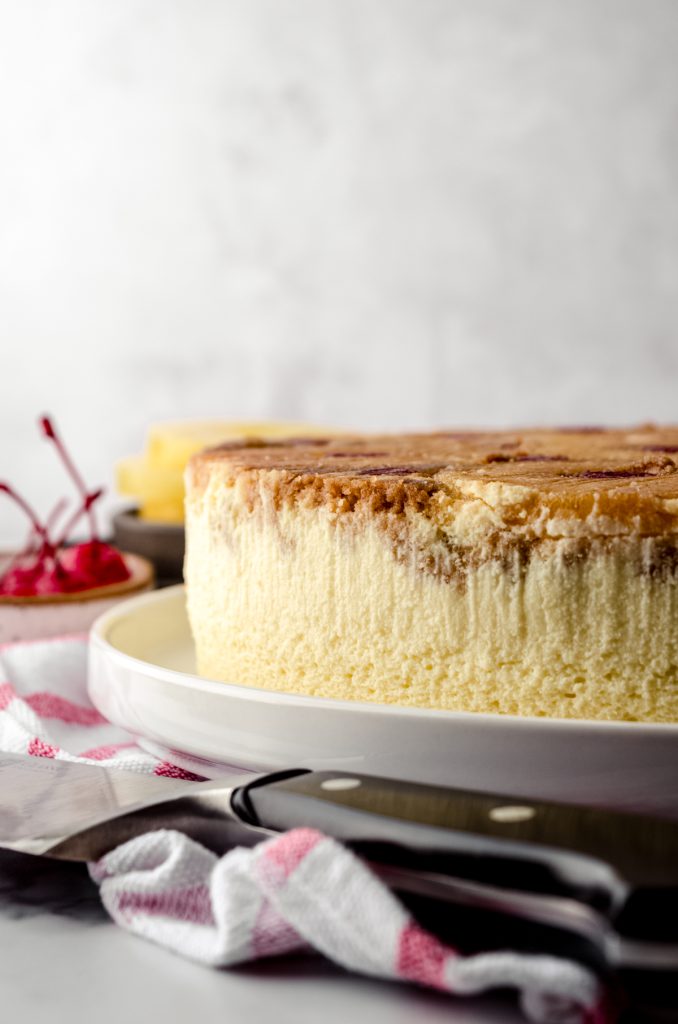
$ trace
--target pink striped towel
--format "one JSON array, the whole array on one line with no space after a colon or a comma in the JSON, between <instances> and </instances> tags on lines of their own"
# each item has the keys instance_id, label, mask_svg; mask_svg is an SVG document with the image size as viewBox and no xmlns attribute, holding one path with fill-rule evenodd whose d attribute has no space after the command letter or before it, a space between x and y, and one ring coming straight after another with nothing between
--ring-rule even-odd
<instances>
[{"instance_id":1,"label":"pink striped towel","mask_svg":"<svg viewBox=\"0 0 678 1024\"><path fill-rule=\"evenodd\" d=\"M496 950L465 957L420 928L392 894L359 859L335 841L311 829L297 829L249 849L236 848L220 858L178 832L159 831L131 840L89 867L100 888L102 901L115 922L132 932L209 966L227 966L261 957L301 950L316 950L347 969L384 978L413 982L459 995L469 995L497 987L516 987L526 1019L543 1024L605 1024L613 1019L596 979L585 967L563 959ZM89 701L86 686L86 642L83 636L0 646L0 750L95 763L116 768L186 778L192 775L141 750L130 735L103 719Z\"/></svg>"}]
</instances>

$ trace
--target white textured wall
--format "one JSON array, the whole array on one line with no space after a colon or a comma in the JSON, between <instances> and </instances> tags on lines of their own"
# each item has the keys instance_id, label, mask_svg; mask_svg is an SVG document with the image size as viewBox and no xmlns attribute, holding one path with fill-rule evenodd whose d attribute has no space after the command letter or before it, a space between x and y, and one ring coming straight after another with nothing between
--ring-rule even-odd
<instances>
[{"instance_id":1,"label":"white textured wall","mask_svg":"<svg viewBox=\"0 0 678 1024\"><path fill-rule=\"evenodd\" d=\"M303 417L370 428L447 424L678 419L678 4L671 0L27 0L0 6L0 473L19 483L42 508L53 498L59 475L33 429L35 414L53 410L92 480L108 478L114 457L139 447L150 419L197 415ZM0 508L0 541L21 536L18 520L4 503Z\"/></svg>"}]
</instances>

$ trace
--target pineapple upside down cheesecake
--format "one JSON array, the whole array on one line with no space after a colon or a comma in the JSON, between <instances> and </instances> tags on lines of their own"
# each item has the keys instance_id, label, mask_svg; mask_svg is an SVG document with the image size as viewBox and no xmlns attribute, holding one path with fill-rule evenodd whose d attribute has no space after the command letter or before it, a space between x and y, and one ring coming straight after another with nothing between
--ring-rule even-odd
<instances>
[{"instance_id":1,"label":"pineapple upside down cheesecake","mask_svg":"<svg viewBox=\"0 0 678 1024\"><path fill-rule=\"evenodd\" d=\"M625 430L587 428L291 440L226 444L195 456L187 469L187 601L200 673L217 680L316 696L442 709L556 717L678 722L678 428L643 427Z\"/></svg>"}]
</instances>

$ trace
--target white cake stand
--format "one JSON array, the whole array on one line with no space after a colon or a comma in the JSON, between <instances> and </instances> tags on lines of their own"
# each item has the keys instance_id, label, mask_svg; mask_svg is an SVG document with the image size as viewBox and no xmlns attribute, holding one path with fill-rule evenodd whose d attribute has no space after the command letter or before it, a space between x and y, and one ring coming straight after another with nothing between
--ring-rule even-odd
<instances>
[{"instance_id":1,"label":"white cake stand","mask_svg":"<svg viewBox=\"0 0 678 1024\"><path fill-rule=\"evenodd\" d=\"M441 711L316 698L212 681L196 676L193 644L186 616L183 587L174 587L130 599L99 618L91 632L89 690L95 706L110 720L132 732L145 747L203 775L215 776L227 768L270 770L292 767L348 770L511 795L562 800L648 811L678 812L678 725L564 720Z\"/></svg>"}]
</instances>

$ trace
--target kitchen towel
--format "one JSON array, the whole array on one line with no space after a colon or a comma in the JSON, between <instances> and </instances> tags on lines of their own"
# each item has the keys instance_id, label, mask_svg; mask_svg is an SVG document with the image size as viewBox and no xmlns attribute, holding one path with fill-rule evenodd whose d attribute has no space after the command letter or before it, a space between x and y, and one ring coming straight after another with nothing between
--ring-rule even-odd
<instances>
[{"instance_id":1,"label":"kitchen towel","mask_svg":"<svg viewBox=\"0 0 678 1024\"><path fill-rule=\"evenodd\" d=\"M192 959L213 966L228 966L262 957L302 950L316 950L347 969L375 976L416 983L462 996L498 987L516 988L525 1017L536 1024L607 1024L613 1018L596 977L582 965L564 959L495 949L465 957L419 927L390 891L355 855L330 838L310 829L295 829L250 849L236 848L220 858L177 831L155 831L123 844L89 867L108 913L122 927ZM68 637L0 646L0 750L70 760L183 779L199 777L144 752L130 734L106 721L89 701L86 684L87 646L85 637Z\"/></svg>"}]
</instances>

